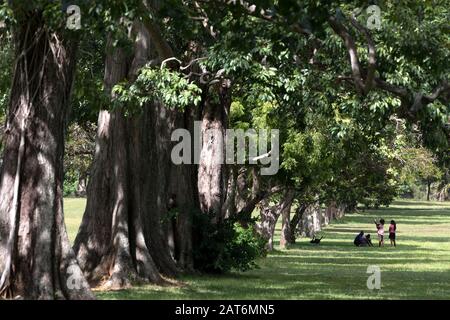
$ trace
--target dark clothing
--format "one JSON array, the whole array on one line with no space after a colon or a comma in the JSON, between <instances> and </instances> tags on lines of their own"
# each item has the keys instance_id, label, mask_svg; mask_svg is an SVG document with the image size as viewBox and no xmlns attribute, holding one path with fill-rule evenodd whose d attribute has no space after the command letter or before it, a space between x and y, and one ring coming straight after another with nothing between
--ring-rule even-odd
<instances>
[{"instance_id":1,"label":"dark clothing","mask_svg":"<svg viewBox=\"0 0 450 320\"><path fill-rule=\"evenodd\" d=\"M373 245L370 238L364 237L363 240L363 244L360 246L370 246L372 247Z\"/></svg>"},{"instance_id":2,"label":"dark clothing","mask_svg":"<svg viewBox=\"0 0 450 320\"><path fill-rule=\"evenodd\" d=\"M359 234L358 234L354 240L354 244L357 246L360 246L365 239L363 235Z\"/></svg>"},{"instance_id":3,"label":"dark clothing","mask_svg":"<svg viewBox=\"0 0 450 320\"><path fill-rule=\"evenodd\" d=\"M391 224L389 228L389 239L391 240L395 240L396 238L396 224Z\"/></svg>"}]
</instances>

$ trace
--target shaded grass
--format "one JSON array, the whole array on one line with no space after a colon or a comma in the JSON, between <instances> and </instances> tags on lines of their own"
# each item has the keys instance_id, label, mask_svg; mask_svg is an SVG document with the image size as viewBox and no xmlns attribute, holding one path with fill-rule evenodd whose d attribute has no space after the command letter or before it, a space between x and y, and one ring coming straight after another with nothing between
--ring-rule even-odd
<instances>
[{"instance_id":1,"label":"shaded grass","mask_svg":"<svg viewBox=\"0 0 450 320\"><path fill-rule=\"evenodd\" d=\"M267 258L258 260L260 268L245 273L235 272L224 275L198 275L182 276L180 280L185 284L177 287L161 287L150 285L144 285L128 290L112 292L97 292L97 296L102 299L450 299L450 203L414 201L409 200L396 202L388 208L367 211L349 215L327 227L323 232L325 237L319 246L309 244L309 239L301 238L287 250L271 252ZM382 217L388 222L392 219L396 220L398 227L398 247L368 248L358 248L353 246L353 239L360 230L371 233L376 243L376 233L373 219ZM66 221L71 239L73 239L83 211L84 203L78 203L79 199L70 199L65 201ZM368 290L366 284L368 276L366 270L369 265L378 265L381 269L382 290ZM279 241L280 226L278 226L275 241Z\"/></svg>"}]
</instances>

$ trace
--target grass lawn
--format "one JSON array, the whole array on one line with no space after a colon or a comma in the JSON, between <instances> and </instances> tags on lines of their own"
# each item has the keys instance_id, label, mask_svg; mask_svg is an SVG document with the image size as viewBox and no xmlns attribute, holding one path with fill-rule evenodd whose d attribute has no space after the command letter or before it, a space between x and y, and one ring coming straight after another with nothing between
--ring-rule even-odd
<instances>
[{"instance_id":1,"label":"grass lawn","mask_svg":"<svg viewBox=\"0 0 450 320\"><path fill-rule=\"evenodd\" d=\"M65 221L69 238L72 243L73 243L77 234L78 229L81 223L82 217L85 209L86 203L86 199L82 198L64 198L64 207Z\"/></svg>"},{"instance_id":2,"label":"grass lawn","mask_svg":"<svg viewBox=\"0 0 450 320\"><path fill-rule=\"evenodd\" d=\"M309 240L303 238L286 250L273 252L266 258L259 261L260 268L244 273L233 273L219 276L197 275L180 277L182 285L175 287L159 287L151 285L136 287L130 290L96 293L100 299L450 299L450 203L407 201L397 201L388 208L347 215L344 219L334 222L323 231L325 237L319 246L309 245ZM382 217L388 222L393 218L397 223L397 248L386 247L358 248L353 246L353 239L360 230L371 233L376 243L376 234L373 219ZM73 240L85 206L85 201L81 199L65 199L66 222L71 240ZM368 290L366 284L368 276L366 272L369 265L378 265L381 270L381 290ZM280 230L278 225L277 238Z\"/></svg>"}]
</instances>

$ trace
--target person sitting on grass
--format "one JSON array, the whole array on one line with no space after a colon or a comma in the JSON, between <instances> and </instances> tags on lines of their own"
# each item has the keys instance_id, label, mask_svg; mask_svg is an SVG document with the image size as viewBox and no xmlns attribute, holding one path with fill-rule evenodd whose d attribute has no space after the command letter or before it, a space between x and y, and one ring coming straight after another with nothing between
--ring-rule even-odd
<instances>
[{"instance_id":1,"label":"person sitting on grass","mask_svg":"<svg viewBox=\"0 0 450 320\"><path fill-rule=\"evenodd\" d=\"M360 246L363 241L364 237L364 232L362 231L355 237L354 241L354 245L356 246Z\"/></svg>"},{"instance_id":2,"label":"person sitting on grass","mask_svg":"<svg viewBox=\"0 0 450 320\"><path fill-rule=\"evenodd\" d=\"M391 246L397 247L396 246L396 222L393 220L391 220L389 228L389 237Z\"/></svg>"},{"instance_id":3,"label":"person sitting on grass","mask_svg":"<svg viewBox=\"0 0 450 320\"><path fill-rule=\"evenodd\" d=\"M364 237L366 238L363 238L363 244L360 246L366 246L373 247L373 244L372 243L370 234L368 234Z\"/></svg>"},{"instance_id":4,"label":"person sitting on grass","mask_svg":"<svg viewBox=\"0 0 450 320\"><path fill-rule=\"evenodd\" d=\"M377 233L379 241L379 247L383 246L384 244L384 228L385 220L382 218L381 218L378 223L375 219L374 222L375 224L377 229Z\"/></svg>"}]
</instances>

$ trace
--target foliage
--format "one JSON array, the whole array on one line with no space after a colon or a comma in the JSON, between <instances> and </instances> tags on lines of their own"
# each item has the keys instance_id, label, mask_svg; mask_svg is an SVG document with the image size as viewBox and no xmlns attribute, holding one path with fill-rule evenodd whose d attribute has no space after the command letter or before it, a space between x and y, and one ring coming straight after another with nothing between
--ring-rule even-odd
<instances>
[{"instance_id":1,"label":"foliage","mask_svg":"<svg viewBox=\"0 0 450 320\"><path fill-rule=\"evenodd\" d=\"M421 147L417 148L404 148L403 165L401 175L402 182L406 184L413 184L419 181L432 181L437 180L443 175L439 168L436 164L436 161L430 151Z\"/></svg>"},{"instance_id":2,"label":"foliage","mask_svg":"<svg viewBox=\"0 0 450 320\"><path fill-rule=\"evenodd\" d=\"M0 89L0 116L5 115L9 98L9 94L11 83L12 76L13 58L11 43L9 42L7 38L3 38L0 36Z\"/></svg>"},{"instance_id":3,"label":"foliage","mask_svg":"<svg viewBox=\"0 0 450 320\"><path fill-rule=\"evenodd\" d=\"M230 1L155 1L158 8L144 11L140 0L114 1L99 0L94 3L79 0L82 13L82 30L66 32L78 38L79 50L76 78L71 101L72 110L66 148L64 194L75 194L80 179L87 179L94 148L95 120L100 109L121 108L127 114L139 112L143 105L158 101L168 107L181 110L198 107L202 97L211 93L198 74L218 74L232 82L231 128L280 129L281 169L277 175L269 178L271 183L295 188L297 202L313 198L324 203L331 200L349 204L362 203L369 207L389 204L397 194L420 183L436 181L444 191L449 184L450 152L450 105L443 99L437 99L416 112L410 112L410 105L417 92L429 95L439 84L450 80L448 59L450 55L447 1L406 1L404 5L394 2L369 1L382 7L382 29L370 32L376 47L377 59L375 74L377 78L405 89L409 98L401 98L377 87L361 95L351 81L347 50L342 40L330 26L328 20L331 16L347 27L355 42L364 78L369 64L366 36L353 27L349 18L355 9L367 7L367 1L280 1L256 0L257 9L251 15L243 4L229 5ZM245 271L255 267L255 259L264 254L263 241L256 236L252 227L244 228L231 219L212 224L212 217L195 214L194 218L195 250L195 267L202 271L221 273L233 270ZM172 47L175 56L187 69L168 69L157 58L141 69L136 79L127 79L113 88L113 102L103 89L103 72L107 39L127 53L133 51L134 39L130 27L131 21L142 22L147 20L159 27L162 36ZM13 54L11 34L18 22L27 20L26 10L39 10L49 29L64 29L66 1L0 1L0 20L7 24L0 32L0 118L3 123L12 78ZM363 25L368 17L363 9L356 21ZM267 10L264 17L259 14L261 7ZM189 64L197 58L201 62ZM417 135L411 142L410 134Z\"/></svg>"},{"instance_id":4,"label":"foliage","mask_svg":"<svg viewBox=\"0 0 450 320\"><path fill-rule=\"evenodd\" d=\"M68 132L66 140L66 148L64 161L65 165L64 171L65 175L64 184L64 195L69 196L78 195L80 183L87 183L89 172L95 149L95 136L96 132L94 123L85 123L81 126L75 123L68 127Z\"/></svg>"},{"instance_id":5,"label":"foliage","mask_svg":"<svg viewBox=\"0 0 450 320\"><path fill-rule=\"evenodd\" d=\"M64 188L63 193L64 197L72 196L76 195L78 188L79 177L76 173L68 171L65 175L63 187Z\"/></svg>"},{"instance_id":6,"label":"foliage","mask_svg":"<svg viewBox=\"0 0 450 320\"><path fill-rule=\"evenodd\" d=\"M10 37L7 33L1 34L2 29L0 28L0 124L6 123L5 122L9 100L10 91L12 76L12 69L14 64L13 59L13 50L12 45L10 41ZM3 126L0 129L0 152L3 150L2 146L4 129ZM1 13L0 15L0 22L1 20Z\"/></svg>"},{"instance_id":7,"label":"foliage","mask_svg":"<svg viewBox=\"0 0 450 320\"><path fill-rule=\"evenodd\" d=\"M328 24L328 17L335 16L347 27L356 42L364 73L368 62L366 38L348 23L354 9L367 7L365 1L352 1L341 3L331 1L323 5L313 1L268 2L256 5L268 8L273 5L269 19L258 18L258 14L248 15L243 5L229 6L229 10L219 27L221 38L210 49L212 53L206 62L209 68L224 68L228 76L233 78L235 99L231 114L232 126L247 128L257 125L281 129L281 169L276 178L283 184L293 184L304 199L311 195L323 201L331 199L353 203L361 202L369 206L387 204L397 195L402 179L400 153L409 151L401 148L396 129L399 117L405 118L407 130L420 130L422 138L420 143L443 158L448 154L450 137L448 129L450 107L437 100L413 116L404 112L405 102L388 92L377 89L363 95L356 93L352 84L342 79L350 72L347 52L341 40ZM377 76L393 84L404 86L408 91L429 93L440 83L448 79L448 32L448 12L443 1L431 3L400 5L389 3L380 4L382 12L382 29L371 31L377 54ZM300 35L292 30L299 25L311 32L309 36ZM364 26L368 15L364 13L356 18Z\"/></svg>"},{"instance_id":8,"label":"foliage","mask_svg":"<svg viewBox=\"0 0 450 320\"><path fill-rule=\"evenodd\" d=\"M193 83L189 82L183 75L177 72L173 72L166 68L157 69L150 67L145 67L141 69L136 81L131 84L125 83L119 84L114 86L113 91L115 95L115 105L125 106L128 112L139 111L135 109L141 107L145 104L160 100L166 106L170 108L178 108L182 109L190 105L198 105L201 99L201 89Z\"/></svg>"}]
</instances>

